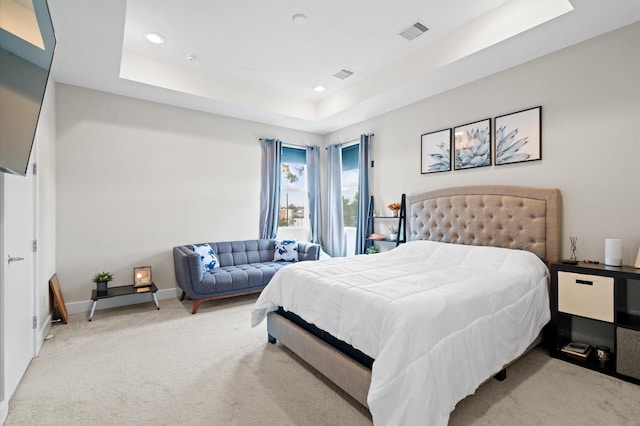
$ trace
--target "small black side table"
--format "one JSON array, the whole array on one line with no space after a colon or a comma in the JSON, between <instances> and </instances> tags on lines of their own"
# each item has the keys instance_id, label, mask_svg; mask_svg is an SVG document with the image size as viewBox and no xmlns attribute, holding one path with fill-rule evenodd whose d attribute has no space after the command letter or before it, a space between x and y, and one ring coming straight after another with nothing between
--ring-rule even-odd
<instances>
[{"instance_id":1,"label":"small black side table","mask_svg":"<svg viewBox=\"0 0 640 426\"><path fill-rule=\"evenodd\" d=\"M133 285L114 287L108 288L106 292L98 292L96 289L92 290L91 298L93 301L90 314L88 321L92 321L95 310L98 300L134 294L151 293L152 297L157 309L160 309L156 293L158 290L157 286L153 283L148 286L140 287L136 287Z\"/></svg>"}]
</instances>

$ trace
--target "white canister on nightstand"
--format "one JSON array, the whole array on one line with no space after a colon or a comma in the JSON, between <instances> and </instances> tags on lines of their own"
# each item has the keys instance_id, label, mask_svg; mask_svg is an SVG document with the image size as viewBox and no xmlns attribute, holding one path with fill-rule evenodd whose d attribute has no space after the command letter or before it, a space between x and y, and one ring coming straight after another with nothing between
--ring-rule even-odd
<instances>
[{"instance_id":1,"label":"white canister on nightstand","mask_svg":"<svg viewBox=\"0 0 640 426\"><path fill-rule=\"evenodd\" d=\"M612 266L622 266L622 239L605 239L605 265Z\"/></svg>"}]
</instances>

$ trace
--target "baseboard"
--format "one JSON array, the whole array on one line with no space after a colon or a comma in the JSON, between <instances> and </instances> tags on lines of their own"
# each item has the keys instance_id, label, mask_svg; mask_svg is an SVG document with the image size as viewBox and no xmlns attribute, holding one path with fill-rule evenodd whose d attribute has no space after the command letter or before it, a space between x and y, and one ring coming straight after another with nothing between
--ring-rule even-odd
<instances>
[{"instance_id":1,"label":"baseboard","mask_svg":"<svg viewBox=\"0 0 640 426\"><path fill-rule=\"evenodd\" d=\"M141 293L112 298L101 299L96 306L96 310L106 309L140 303L152 302L150 293ZM90 300L66 303L65 305L68 313L71 314L89 312L93 301L89 299ZM177 298L181 295L182 290L178 288L159 290L156 293L158 300Z\"/></svg>"}]
</instances>

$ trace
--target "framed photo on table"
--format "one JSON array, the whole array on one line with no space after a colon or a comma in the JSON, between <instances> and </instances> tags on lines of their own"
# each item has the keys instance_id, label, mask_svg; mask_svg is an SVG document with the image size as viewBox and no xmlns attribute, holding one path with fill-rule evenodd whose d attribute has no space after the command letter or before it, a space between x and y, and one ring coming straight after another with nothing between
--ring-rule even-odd
<instances>
[{"instance_id":1,"label":"framed photo on table","mask_svg":"<svg viewBox=\"0 0 640 426\"><path fill-rule=\"evenodd\" d=\"M152 279L151 266L145 266L141 267L134 267L133 272L134 283L134 287L141 287L150 286L152 283Z\"/></svg>"}]
</instances>

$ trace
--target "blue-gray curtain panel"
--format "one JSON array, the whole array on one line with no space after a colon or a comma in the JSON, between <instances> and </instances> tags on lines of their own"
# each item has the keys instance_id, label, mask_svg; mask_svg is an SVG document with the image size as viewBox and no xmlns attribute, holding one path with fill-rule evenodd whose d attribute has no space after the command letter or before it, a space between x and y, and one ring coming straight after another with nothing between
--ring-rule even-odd
<instances>
[{"instance_id":1,"label":"blue-gray curtain panel","mask_svg":"<svg viewBox=\"0 0 640 426\"><path fill-rule=\"evenodd\" d=\"M363 134L360 138L358 165L358 210L356 228L355 255L365 253L367 240L367 230L369 191L369 160L370 142L372 135Z\"/></svg>"},{"instance_id":2,"label":"blue-gray curtain panel","mask_svg":"<svg viewBox=\"0 0 640 426\"><path fill-rule=\"evenodd\" d=\"M341 181L342 167L342 150L340 144L332 144L327 149L328 154L327 163L327 236L325 251L331 256L338 257L344 257L346 254L346 241L344 235L344 226L342 196L342 185Z\"/></svg>"},{"instance_id":3,"label":"blue-gray curtain panel","mask_svg":"<svg viewBox=\"0 0 640 426\"><path fill-rule=\"evenodd\" d=\"M308 187L309 220L310 228L310 242L322 245L321 194L320 169L320 148L317 146L306 146L306 156Z\"/></svg>"},{"instance_id":4,"label":"blue-gray curtain panel","mask_svg":"<svg viewBox=\"0 0 640 426\"><path fill-rule=\"evenodd\" d=\"M266 239L275 238L278 230L278 225L280 194L281 161L282 143L279 139L261 139L262 156L261 165L261 183L260 206L260 238Z\"/></svg>"}]
</instances>

